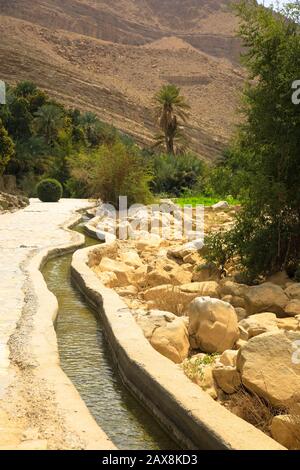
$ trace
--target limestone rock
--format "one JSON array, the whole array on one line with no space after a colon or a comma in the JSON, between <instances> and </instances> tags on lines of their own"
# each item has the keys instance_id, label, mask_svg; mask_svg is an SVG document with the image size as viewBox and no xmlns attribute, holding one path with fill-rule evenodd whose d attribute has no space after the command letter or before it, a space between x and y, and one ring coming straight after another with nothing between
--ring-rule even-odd
<instances>
[{"instance_id":1,"label":"limestone rock","mask_svg":"<svg viewBox=\"0 0 300 470\"><path fill-rule=\"evenodd\" d=\"M232 296L232 298L231 305L236 308L245 309L245 302L244 298L243 298L239 296Z\"/></svg>"},{"instance_id":2,"label":"limestone rock","mask_svg":"<svg viewBox=\"0 0 300 470\"><path fill-rule=\"evenodd\" d=\"M203 239L198 239L191 242L182 245L176 246L171 247L168 251L168 256L175 258L181 259L181 260L185 259L189 255L195 254L196 253L203 248L204 243Z\"/></svg>"},{"instance_id":3,"label":"limestone rock","mask_svg":"<svg viewBox=\"0 0 300 470\"><path fill-rule=\"evenodd\" d=\"M234 297L239 297L244 299L245 295L249 288L249 286L243 284L239 284L235 282L224 279L220 284L221 296L230 295Z\"/></svg>"},{"instance_id":4,"label":"limestone rock","mask_svg":"<svg viewBox=\"0 0 300 470\"><path fill-rule=\"evenodd\" d=\"M180 286L180 290L187 293L191 294L195 294L200 297L201 296L206 297L219 298L220 296L220 291L218 283L214 281L209 281L205 282L196 282L183 285Z\"/></svg>"},{"instance_id":5,"label":"limestone rock","mask_svg":"<svg viewBox=\"0 0 300 470\"><path fill-rule=\"evenodd\" d=\"M140 309L132 311L133 316L134 316L137 323L141 328L146 338L150 340L155 329L160 327L165 326L173 321L177 318L174 314L166 311L155 310L155 309L148 311Z\"/></svg>"},{"instance_id":6,"label":"limestone rock","mask_svg":"<svg viewBox=\"0 0 300 470\"><path fill-rule=\"evenodd\" d=\"M125 286L130 284L130 278L129 274L133 271L133 268L122 262L118 261L105 257L103 257L99 265L99 270L103 272L112 272L116 275L118 280L119 286Z\"/></svg>"},{"instance_id":7,"label":"limestone rock","mask_svg":"<svg viewBox=\"0 0 300 470\"><path fill-rule=\"evenodd\" d=\"M239 322L239 324L248 334L248 339L267 332L274 331L278 331L277 320L276 315L272 313L267 312L263 313L252 315L245 319Z\"/></svg>"},{"instance_id":8,"label":"limestone rock","mask_svg":"<svg viewBox=\"0 0 300 470\"><path fill-rule=\"evenodd\" d=\"M265 283L258 286L249 287L245 293L246 309L249 315L250 314L265 312L271 312L280 315L284 315L284 310L289 300L286 294L281 287L271 283Z\"/></svg>"},{"instance_id":9,"label":"limestone rock","mask_svg":"<svg viewBox=\"0 0 300 470\"><path fill-rule=\"evenodd\" d=\"M249 340L249 335L247 330L239 323L240 340L247 341Z\"/></svg>"},{"instance_id":10,"label":"limestone rock","mask_svg":"<svg viewBox=\"0 0 300 470\"><path fill-rule=\"evenodd\" d=\"M193 293L182 292L179 287L180 286L175 286L171 284L164 285L158 286L145 290L142 295L146 301L156 301L162 298L165 299L170 299L173 301L174 298L179 303L183 302L184 303L191 302L198 294Z\"/></svg>"},{"instance_id":11,"label":"limestone rock","mask_svg":"<svg viewBox=\"0 0 300 470\"><path fill-rule=\"evenodd\" d=\"M290 279L286 272L285 271L281 271L281 272L276 273L267 278L267 282L270 282L279 286L283 288L285 288Z\"/></svg>"},{"instance_id":12,"label":"limestone rock","mask_svg":"<svg viewBox=\"0 0 300 470\"><path fill-rule=\"evenodd\" d=\"M182 363L188 356L189 351L190 347L188 333L187 325L185 319L182 317L176 317L173 321L169 323L154 330L150 340L150 344L160 353L175 363Z\"/></svg>"},{"instance_id":13,"label":"limestone rock","mask_svg":"<svg viewBox=\"0 0 300 470\"><path fill-rule=\"evenodd\" d=\"M159 236L159 235L146 232L145 232L143 236L138 232L138 239L136 242L136 247L139 252L141 252L146 249L153 248L158 248L160 245L162 240Z\"/></svg>"},{"instance_id":14,"label":"limestone rock","mask_svg":"<svg viewBox=\"0 0 300 470\"><path fill-rule=\"evenodd\" d=\"M300 331L300 316L295 316L297 317L279 318L277 320L277 325L279 329L281 329L289 331Z\"/></svg>"},{"instance_id":15,"label":"limestone rock","mask_svg":"<svg viewBox=\"0 0 300 470\"><path fill-rule=\"evenodd\" d=\"M237 316L239 322L247 317L247 313L245 309L243 308L235 308L235 309Z\"/></svg>"},{"instance_id":16,"label":"limestone rock","mask_svg":"<svg viewBox=\"0 0 300 470\"><path fill-rule=\"evenodd\" d=\"M295 316L300 315L300 299L294 299L290 300L285 308L285 312L286 316L291 316L291 317Z\"/></svg>"},{"instance_id":17,"label":"limestone rock","mask_svg":"<svg viewBox=\"0 0 300 470\"><path fill-rule=\"evenodd\" d=\"M169 273L170 277L171 280L174 285L186 284L191 282L192 278L192 273L182 268L179 267L174 269Z\"/></svg>"},{"instance_id":18,"label":"limestone rock","mask_svg":"<svg viewBox=\"0 0 300 470\"><path fill-rule=\"evenodd\" d=\"M288 299L299 299L300 301L300 283L294 283L285 289L285 291L286 295L290 298Z\"/></svg>"},{"instance_id":19,"label":"limestone rock","mask_svg":"<svg viewBox=\"0 0 300 470\"><path fill-rule=\"evenodd\" d=\"M251 391L257 394L268 401L275 406L281 406L291 400L295 393L299 392L300 386L300 366L297 354L297 341L300 341L300 332L274 331L262 334L253 338L244 346L239 351L237 362L237 368L241 375L244 386Z\"/></svg>"},{"instance_id":20,"label":"limestone rock","mask_svg":"<svg viewBox=\"0 0 300 470\"><path fill-rule=\"evenodd\" d=\"M112 288L116 287L120 284L119 283L118 279L115 273L111 272L101 272L97 267L93 268L101 282L107 287Z\"/></svg>"},{"instance_id":21,"label":"limestone rock","mask_svg":"<svg viewBox=\"0 0 300 470\"><path fill-rule=\"evenodd\" d=\"M134 268L142 267L143 263L138 253L132 250L132 251L121 252L120 255L120 257L121 261L130 266Z\"/></svg>"},{"instance_id":22,"label":"limestone rock","mask_svg":"<svg viewBox=\"0 0 300 470\"><path fill-rule=\"evenodd\" d=\"M228 394L232 394L236 392L241 385L241 380L240 375L236 368L232 366L224 366L223 364L219 364L213 368L213 377L217 384L224 392Z\"/></svg>"},{"instance_id":23,"label":"limestone rock","mask_svg":"<svg viewBox=\"0 0 300 470\"><path fill-rule=\"evenodd\" d=\"M127 286L118 288L115 289L119 295L123 297L130 296L134 296L138 294L138 288L135 286L129 285L131 286Z\"/></svg>"},{"instance_id":24,"label":"limestone rock","mask_svg":"<svg viewBox=\"0 0 300 470\"><path fill-rule=\"evenodd\" d=\"M300 436L299 423L296 423L291 416L287 415L278 415L273 418L271 425L271 433L273 438L278 442L285 447L290 450L300 450Z\"/></svg>"},{"instance_id":25,"label":"limestone rock","mask_svg":"<svg viewBox=\"0 0 300 470\"><path fill-rule=\"evenodd\" d=\"M203 264L200 266L198 268L193 274L192 282L196 282L213 281L217 281L221 279L221 273L219 269L213 264L207 263L209 264Z\"/></svg>"},{"instance_id":26,"label":"limestone rock","mask_svg":"<svg viewBox=\"0 0 300 470\"><path fill-rule=\"evenodd\" d=\"M183 262L186 263L188 263L193 265L202 263L203 261L202 257L197 252L193 252L188 254L183 258Z\"/></svg>"},{"instance_id":27,"label":"limestone rock","mask_svg":"<svg viewBox=\"0 0 300 470\"><path fill-rule=\"evenodd\" d=\"M236 342L235 346L237 350L241 349L242 348L247 344L247 340L241 339L241 338Z\"/></svg>"},{"instance_id":28,"label":"limestone rock","mask_svg":"<svg viewBox=\"0 0 300 470\"><path fill-rule=\"evenodd\" d=\"M153 287L170 283L171 278L169 274L165 271L160 269L155 269L146 275L146 283L149 287Z\"/></svg>"},{"instance_id":29,"label":"limestone rock","mask_svg":"<svg viewBox=\"0 0 300 470\"><path fill-rule=\"evenodd\" d=\"M190 319L189 332L191 345L193 349L199 349L208 353L223 353L226 349L231 349L239 338L239 332L236 314L234 308L229 304L217 299L212 299L208 297L198 297L189 305L188 314Z\"/></svg>"},{"instance_id":30,"label":"limestone rock","mask_svg":"<svg viewBox=\"0 0 300 470\"><path fill-rule=\"evenodd\" d=\"M237 350L227 350L223 352L219 359L219 362L225 366L230 366L235 367L237 362L237 358L238 352Z\"/></svg>"},{"instance_id":31,"label":"limestone rock","mask_svg":"<svg viewBox=\"0 0 300 470\"><path fill-rule=\"evenodd\" d=\"M227 201L221 201L217 203L212 206L212 209L216 211L218 210L222 210L227 209L230 207Z\"/></svg>"}]
</instances>

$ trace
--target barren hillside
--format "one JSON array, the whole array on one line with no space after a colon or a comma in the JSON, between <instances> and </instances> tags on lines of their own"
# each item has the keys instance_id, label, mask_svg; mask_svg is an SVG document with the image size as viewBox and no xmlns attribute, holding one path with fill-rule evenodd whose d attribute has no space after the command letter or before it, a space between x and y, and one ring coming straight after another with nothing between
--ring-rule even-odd
<instances>
[{"instance_id":1,"label":"barren hillside","mask_svg":"<svg viewBox=\"0 0 300 470\"><path fill-rule=\"evenodd\" d=\"M151 112L153 94L163 83L174 83L179 85L192 106L189 133L192 140L192 148L202 156L209 159L216 157L231 134L236 118L236 106L239 90L243 80L243 73L237 62L239 43L234 36L236 21L228 7L229 1L223 0L71 0L37 0L33 3L28 0L0 0L0 78L10 82L22 79L32 79L51 94L67 104L94 111L105 120L132 134L141 142L150 142L154 133L153 118Z\"/></svg>"}]
</instances>

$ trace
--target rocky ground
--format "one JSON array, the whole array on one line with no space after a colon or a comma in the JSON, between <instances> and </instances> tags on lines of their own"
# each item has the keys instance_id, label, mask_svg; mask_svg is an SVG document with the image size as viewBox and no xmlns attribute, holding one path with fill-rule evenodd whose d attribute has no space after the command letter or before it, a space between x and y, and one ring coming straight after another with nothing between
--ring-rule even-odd
<instances>
[{"instance_id":1,"label":"rocky ground","mask_svg":"<svg viewBox=\"0 0 300 470\"><path fill-rule=\"evenodd\" d=\"M234 267L225 279L216 268L206 264L203 255L205 247L201 249L200 234L195 234L194 240L176 240L177 222L169 238L162 238L161 230L168 221L176 219L176 209L171 214L157 213L153 217L161 217L160 229L149 235L145 230L136 230L137 222L142 224L145 213L138 213L121 223L123 227L134 228L131 233L133 239L112 241L109 245L100 246L91 254L93 269L104 284L114 289L123 297L151 345L162 354L180 366L187 376L213 397L233 412L250 422L290 449L300 448L300 285L289 279L285 273L280 273L258 286L250 286L237 283L234 279ZM205 233L231 227L235 210L220 204L219 208L207 210L205 216ZM107 216L101 219L97 218L92 222L101 231L112 226Z\"/></svg>"},{"instance_id":2,"label":"rocky ground","mask_svg":"<svg viewBox=\"0 0 300 470\"><path fill-rule=\"evenodd\" d=\"M19 195L14 195L10 194L0 191L0 214L5 212L8 211L12 211L20 209L25 207L29 204L29 200L25 196Z\"/></svg>"}]
</instances>

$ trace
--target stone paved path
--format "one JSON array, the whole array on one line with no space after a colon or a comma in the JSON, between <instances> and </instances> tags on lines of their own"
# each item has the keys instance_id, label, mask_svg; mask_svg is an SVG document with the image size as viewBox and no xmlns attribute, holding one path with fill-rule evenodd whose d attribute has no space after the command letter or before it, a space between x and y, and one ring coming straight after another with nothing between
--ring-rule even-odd
<instances>
[{"instance_id":1,"label":"stone paved path","mask_svg":"<svg viewBox=\"0 0 300 470\"><path fill-rule=\"evenodd\" d=\"M27 301L25 292L28 297L28 287L24 288L29 277L24 267L32 257L38 255L41 251L74 243L74 235L62 228L78 211L91 206L87 200L64 199L57 203L42 203L34 199L26 209L13 213L0 214L0 448L24 447L35 448L68 448L85 447L85 443L78 444L79 440L67 444L51 437L54 433L58 434L57 427L62 429L66 426L63 421L58 424L61 417L57 417L51 422L51 415L55 414L52 409L47 415L43 410L36 409L35 414L43 413L37 421L27 416L40 400L53 401L50 397L52 393L51 387L41 373L38 380L30 367L19 366L18 361L13 361L10 357L19 355L12 348L18 349L18 341L10 345L17 326L23 335L30 331L30 322L26 325L26 319L22 318ZM72 385L60 377L61 382L70 389ZM60 368L55 364L56 369L62 374ZM79 398L75 395L71 397L76 401ZM56 375L52 371L48 371L50 375ZM30 403L31 397L36 403ZM38 387L42 382L41 391ZM21 352L24 345L20 345ZM54 396L58 395L55 390Z\"/></svg>"}]
</instances>

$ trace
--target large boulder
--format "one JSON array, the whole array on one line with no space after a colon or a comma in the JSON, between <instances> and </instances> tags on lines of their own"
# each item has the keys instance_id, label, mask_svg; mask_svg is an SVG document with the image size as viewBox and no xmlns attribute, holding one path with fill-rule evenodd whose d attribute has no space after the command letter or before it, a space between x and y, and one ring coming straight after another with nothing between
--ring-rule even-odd
<instances>
[{"instance_id":1,"label":"large boulder","mask_svg":"<svg viewBox=\"0 0 300 470\"><path fill-rule=\"evenodd\" d=\"M293 283L285 289L285 292L289 299L299 299L300 301L300 283Z\"/></svg>"},{"instance_id":2,"label":"large boulder","mask_svg":"<svg viewBox=\"0 0 300 470\"><path fill-rule=\"evenodd\" d=\"M241 380L240 375L235 366L229 366L231 365L226 366L220 363L218 363L213 369L213 376L215 381L221 390L228 394L232 394L236 392L240 388L241 384Z\"/></svg>"},{"instance_id":3,"label":"large boulder","mask_svg":"<svg viewBox=\"0 0 300 470\"><path fill-rule=\"evenodd\" d=\"M161 269L154 269L146 275L146 285L150 287L150 288L153 287L161 285L169 284L171 279L170 276L165 270Z\"/></svg>"},{"instance_id":4,"label":"large boulder","mask_svg":"<svg viewBox=\"0 0 300 470\"><path fill-rule=\"evenodd\" d=\"M239 331L237 317L234 308L229 304L217 299L213 299L209 297L198 297L189 305L188 312L190 320L189 331L191 346L194 349L199 349L208 353L222 353L228 349L232 349L235 343L239 338Z\"/></svg>"},{"instance_id":5,"label":"large boulder","mask_svg":"<svg viewBox=\"0 0 300 470\"><path fill-rule=\"evenodd\" d=\"M173 302L175 301L181 303L185 304L192 301L198 294L195 294L184 292L180 290L179 286L175 286L171 284L166 284L146 289L142 294L145 301L152 301L156 302L161 299L169 300Z\"/></svg>"},{"instance_id":6,"label":"large boulder","mask_svg":"<svg viewBox=\"0 0 300 470\"><path fill-rule=\"evenodd\" d=\"M173 321L154 330L149 343L160 353L175 363L182 363L188 356L190 347L188 334L187 319L183 317L176 317Z\"/></svg>"},{"instance_id":7,"label":"large boulder","mask_svg":"<svg viewBox=\"0 0 300 470\"><path fill-rule=\"evenodd\" d=\"M175 285L186 284L191 282L192 278L192 272L188 271L182 267L177 267L173 269L169 273L171 280L171 282Z\"/></svg>"},{"instance_id":8,"label":"large boulder","mask_svg":"<svg viewBox=\"0 0 300 470\"><path fill-rule=\"evenodd\" d=\"M155 309L148 311L141 309L133 310L132 313L137 323L143 331L144 334L147 339L150 340L155 329L160 327L165 326L175 320L176 316L172 313L166 311L156 310Z\"/></svg>"},{"instance_id":9,"label":"large boulder","mask_svg":"<svg viewBox=\"0 0 300 470\"><path fill-rule=\"evenodd\" d=\"M289 450L300 450L300 438L299 417L295 420L293 416L287 415L278 415L273 418L271 425L271 434L274 439Z\"/></svg>"},{"instance_id":10,"label":"large boulder","mask_svg":"<svg viewBox=\"0 0 300 470\"><path fill-rule=\"evenodd\" d=\"M185 284L180 286L180 290L185 293L194 294L199 297L206 297L219 298L220 296L220 291L218 283L214 281L209 281L205 282L196 282Z\"/></svg>"},{"instance_id":11,"label":"large boulder","mask_svg":"<svg viewBox=\"0 0 300 470\"><path fill-rule=\"evenodd\" d=\"M278 315L284 315L284 310L289 300L286 294L281 287L271 283L265 283L258 286L253 286L248 288L245 292L244 296L246 303L246 309L248 314L252 314L264 312L270 312L274 313Z\"/></svg>"},{"instance_id":12,"label":"large boulder","mask_svg":"<svg viewBox=\"0 0 300 470\"><path fill-rule=\"evenodd\" d=\"M221 296L223 297L229 295L233 297L238 297L244 299L246 293L249 289L249 286L224 279L220 284Z\"/></svg>"},{"instance_id":13,"label":"large boulder","mask_svg":"<svg viewBox=\"0 0 300 470\"><path fill-rule=\"evenodd\" d=\"M277 319L277 325L279 329L290 331L300 331L300 316L295 316L297 317L278 318Z\"/></svg>"},{"instance_id":14,"label":"large boulder","mask_svg":"<svg viewBox=\"0 0 300 470\"><path fill-rule=\"evenodd\" d=\"M243 308L235 308L235 309L237 315L238 321L240 321L246 318L247 316L247 311Z\"/></svg>"},{"instance_id":15,"label":"large boulder","mask_svg":"<svg viewBox=\"0 0 300 470\"><path fill-rule=\"evenodd\" d=\"M297 341L300 341L300 332L284 331L281 330L262 334L253 338L239 350L237 362L237 368L241 375L243 384L247 389L265 399L275 406L282 406L292 399L295 394L300 391L300 363L296 356L297 352Z\"/></svg>"},{"instance_id":16,"label":"large boulder","mask_svg":"<svg viewBox=\"0 0 300 470\"><path fill-rule=\"evenodd\" d=\"M215 211L220 210L229 209L229 207L230 207L228 202L226 201L221 201L217 203L212 206L212 209Z\"/></svg>"},{"instance_id":17,"label":"large boulder","mask_svg":"<svg viewBox=\"0 0 300 470\"><path fill-rule=\"evenodd\" d=\"M290 316L291 317L295 316L300 315L300 299L294 299L290 300L285 308L285 312L286 316Z\"/></svg>"},{"instance_id":18,"label":"large boulder","mask_svg":"<svg viewBox=\"0 0 300 470\"><path fill-rule=\"evenodd\" d=\"M238 350L227 350L223 352L219 359L219 362L225 366L229 366L236 367L237 360Z\"/></svg>"},{"instance_id":19,"label":"large boulder","mask_svg":"<svg viewBox=\"0 0 300 470\"><path fill-rule=\"evenodd\" d=\"M130 274L133 272L133 268L124 263L123 262L114 260L107 257L103 257L99 265L99 270L102 272L114 272L118 280L118 284L121 288L121 286L125 286L131 284Z\"/></svg>"},{"instance_id":20,"label":"large boulder","mask_svg":"<svg viewBox=\"0 0 300 470\"><path fill-rule=\"evenodd\" d=\"M239 325L248 333L248 339L267 332L272 331L278 331L277 320L277 316L273 313L268 312L252 315L245 319L240 321Z\"/></svg>"},{"instance_id":21,"label":"large boulder","mask_svg":"<svg viewBox=\"0 0 300 470\"><path fill-rule=\"evenodd\" d=\"M203 264L199 266L193 274L192 281L195 282L213 281L217 281L221 279L221 271L212 263L206 263L208 264ZM185 257L184 261L189 258Z\"/></svg>"},{"instance_id":22,"label":"large boulder","mask_svg":"<svg viewBox=\"0 0 300 470\"><path fill-rule=\"evenodd\" d=\"M92 269L97 275L100 280L106 287L113 288L119 286L119 282L117 277L115 273L113 272L102 272L96 267L92 268Z\"/></svg>"},{"instance_id":23,"label":"large boulder","mask_svg":"<svg viewBox=\"0 0 300 470\"><path fill-rule=\"evenodd\" d=\"M142 329L145 336L153 347L155 349L160 353L171 360L175 363L181 363L187 358L190 347L188 335L188 319L185 317L179 317L169 312L157 310L143 311L145 310L138 310L133 313L138 324Z\"/></svg>"},{"instance_id":24,"label":"large boulder","mask_svg":"<svg viewBox=\"0 0 300 470\"><path fill-rule=\"evenodd\" d=\"M130 266L134 268L142 267L143 263L139 255L136 251L132 250L130 251L121 252L119 255L121 260L121 261Z\"/></svg>"},{"instance_id":25,"label":"large boulder","mask_svg":"<svg viewBox=\"0 0 300 470\"><path fill-rule=\"evenodd\" d=\"M168 251L168 256L181 260L186 259L187 256L194 254L201 250L203 248L204 242L203 238L200 238L182 245L176 246L171 247Z\"/></svg>"}]
</instances>

